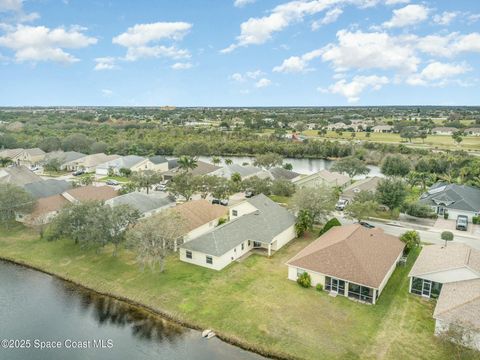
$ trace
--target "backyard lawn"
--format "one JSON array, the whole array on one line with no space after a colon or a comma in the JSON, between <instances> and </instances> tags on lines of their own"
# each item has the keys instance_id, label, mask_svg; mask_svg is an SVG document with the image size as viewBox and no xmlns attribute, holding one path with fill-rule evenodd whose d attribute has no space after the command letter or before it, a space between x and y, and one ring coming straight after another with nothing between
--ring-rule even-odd
<instances>
[{"instance_id":1,"label":"backyard lawn","mask_svg":"<svg viewBox=\"0 0 480 360\"><path fill-rule=\"evenodd\" d=\"M284 263L314 238L297 239L282 249L269 259L259 255L253 255L218 272L183 263L173 257L168 261L165 274L153 273L147 269L142 272L135 263L134 255L124 249L117 257L112 257L110 248L98 253L94 250L83 250L69 241L48 242L39 239L35 232L18 227L8 231L0 229L0 256L24 262L57 274L102 292L123 296L204 328L210 328L232 339L291 358L318 359L451 359L451 349L433 336L434 322L432 318L433 303L408 294L408 282L407 275L417 253L409 258L407 266L398 268L375 306L359 304L341 297L334 298L323 292L301 288L294 282L287 280L287 269ZM474 358L474 354L470 353L463 358Z\"/></svg>"}]
</instances>

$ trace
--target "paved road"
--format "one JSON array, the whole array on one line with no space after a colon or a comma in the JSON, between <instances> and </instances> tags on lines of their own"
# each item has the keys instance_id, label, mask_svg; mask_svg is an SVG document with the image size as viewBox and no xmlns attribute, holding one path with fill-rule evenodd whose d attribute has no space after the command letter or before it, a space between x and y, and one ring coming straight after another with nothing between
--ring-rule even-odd
<instances>
[{"instance_id":1,"label":"paved road","mask_svg":"<svg viewBox=\"0 0 480 360\"><path fill-rule=\"evenodd\" d=\"M405 231L410 230L415 230L419 232L422 242L440 244L444 244L444 242L440 237L440 232L433 231L429 230L422 230L418 228L411 227L405 226L397 226L375 221L370 221L369 219L368 223L383 229L387 233L393 235L398 236L402 235ZM453 242L461 242L480 250L480 238L461 236L455 234ZM345 224L353 222L342 217L338 217L341 222Z\"/></svg>"}]
</instances>

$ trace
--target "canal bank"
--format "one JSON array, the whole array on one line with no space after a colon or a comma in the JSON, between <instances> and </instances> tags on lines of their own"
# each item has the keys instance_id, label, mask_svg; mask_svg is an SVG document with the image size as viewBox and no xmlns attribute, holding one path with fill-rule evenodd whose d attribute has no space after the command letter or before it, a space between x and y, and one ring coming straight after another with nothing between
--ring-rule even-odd
<instances>
[{"instance_id":1,"label":"canal bank","mask_svg":"<svg viewBox=\"0 0 480 360\"><path fill-rule=\"evenodd\" d=\"M0 254L0 268L2 265L2 261L13 266L18 266L50 276L71 286L77 287L81 292L89 292L95 295L113 299L126 305L148 316L152 316L159 317L159 320L165 320L185 328L190 329L195 331L199 338L202 336L200 331L204 329L197 324L184 319L161 309L155 308L127 297L120 294L102 291L89 284L79 282L63 274L51 271L47 268L9 257ZM221 350L229 351L226 359L262 359L266 358L279 359L293 359L291 357L261 348L234 337L228 336L214 329L217 338L227 344L245 351L245 353L236 354L237 349L233 348L234 350L228 348ZM213 339L200 339L204 342L211 342ZM216 359L210 355L207 359Z\"/></svg>"}]
</instances>

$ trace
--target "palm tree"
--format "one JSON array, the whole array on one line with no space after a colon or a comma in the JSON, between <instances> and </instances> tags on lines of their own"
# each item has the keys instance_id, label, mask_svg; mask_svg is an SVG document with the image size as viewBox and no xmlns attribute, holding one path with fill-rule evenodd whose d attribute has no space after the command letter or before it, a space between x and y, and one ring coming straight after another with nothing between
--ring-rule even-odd
<instances>
[{"instance_id":1,"label":"palm tree","mask_svg":"<svg viewBox=\"0 0 480 360\"><path fill-rule=\"evenodd\" d=\"M5 167L13 163L13 162L10 158L6 157L0 157L0 167Z\"/></svg>"},{"instance_id":2,"label":"palm tree","mask_svg":"<svg viewBox=\"0 0 480 360\"><path fill-rule=\"evenodd\" d=\"M406 179L408 184L409 184L412 189L413 189L414 186L418 184L420 180L419 175L417 172L413 171L408 174Z\"/></svg>"},{"instance_id":3,"label":"palm tree","mask_svg":"<svg viewBox=\"0 0 480 360\"><path fill-rule=\"evenodd\" d=\"M225 164L227 165L231 165L233 163L232 159L226 158L228 159L224 159Z\"/></svg>"},{"instance_id":4,"label":"palm tree","mask_svg":"<svg viewBox=\"0 0 480 360\"><path fill-rule=\"evenodd\" d=\"M217 165L221 163L221 159L219 157L215 156L211 158L213 159L211 160L214 165Z\"/></svg>"},{"instance_id":5,"label":"palm tree","mask_svg":"<svg viewBox=\"0 0 480 360\"><path fill-rule=\"evenodd\" d=\"M181 156L178 161L179 168L183 170L185 172L187 172L194 169L198 166L197 160L198 159L190 156Z\"/></svg>"}]
</instances>

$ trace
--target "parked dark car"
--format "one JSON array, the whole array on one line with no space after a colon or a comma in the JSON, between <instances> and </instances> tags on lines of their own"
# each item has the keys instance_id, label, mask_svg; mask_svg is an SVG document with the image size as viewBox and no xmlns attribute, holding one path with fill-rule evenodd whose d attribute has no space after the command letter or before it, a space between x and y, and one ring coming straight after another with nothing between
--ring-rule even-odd
<instances>
[{"instance_id":1,"label":"parked dark car","mask_svg":"<svg viewBox=\"0 0 480 360\"><path fill-rule=\"evenodd\" d=\"M212 204L217 204L225 206L229 205L228 204L228 199L219 199L215 198L213 199L212 200Z\"/></svg>"},{"instance_id":2,"label":"parked dark car","mask_svg":"<svg viewBox=\"0 0 480 360\"><path fill-rule=\"evenodd\" d=\"M109 185L115 186L119 185L119 182L115 180L111 179L110 179L106 181L106 184Z\"/></svg>"},{"instance_id":3,"label":"parked dark car","mask_svg":"<svg viewBox=\"0 0 480 360\"><path fill-rule=\"evenodd\" d=\"M468 227L468 217L464 215L460 215L457 217L456 226L456 230L467 231Z\"/></svg>"},{"instance_id":4,"label":"parked dark car","mask_svg":"<svg viewBox=\"0 0 480 360\"><path fill-rule=\"evenodd\" d=\"M375 228L375 226L364 221L360 221L359 224L367 228L372 229L370 228Z\"/></svg>"},{"instance_id":5,"label":"parked dark car","mask_svg":"<svg viewBox=\"0 0 480 360\"><path fill-rule=\"evenodd\" d=\"M72 173L73 176L79 176L85 174L85 171L81 169L79 170L77 170Z\"/></svg>"}]
</instances>

